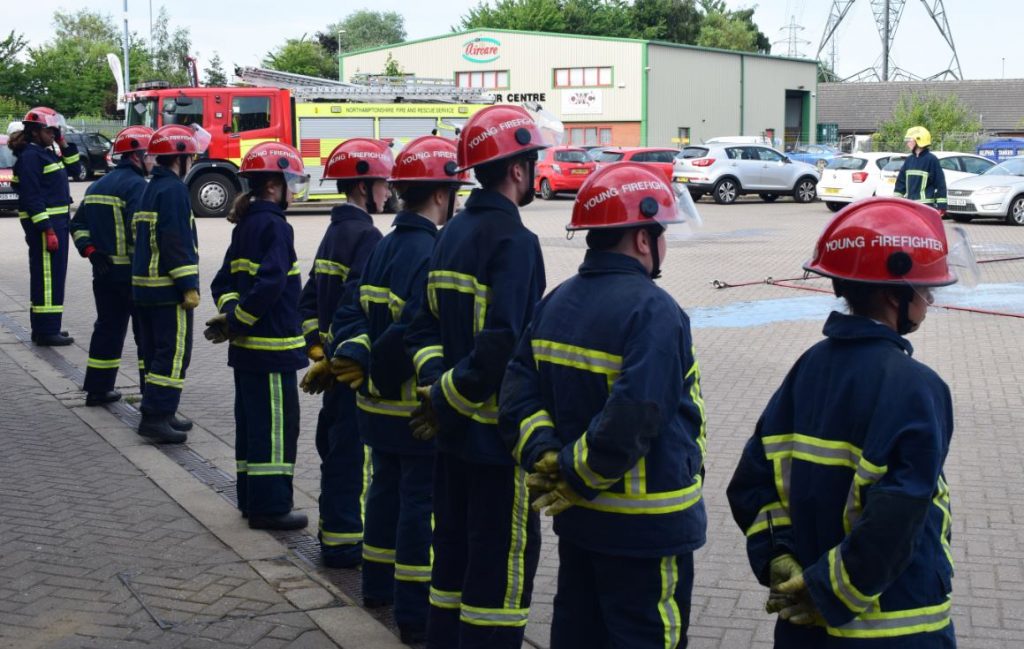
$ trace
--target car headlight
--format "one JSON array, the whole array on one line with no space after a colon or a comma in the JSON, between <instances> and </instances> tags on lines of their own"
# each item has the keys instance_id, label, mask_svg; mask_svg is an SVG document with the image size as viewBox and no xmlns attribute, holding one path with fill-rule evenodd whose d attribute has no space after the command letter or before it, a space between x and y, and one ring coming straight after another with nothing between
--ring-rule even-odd
<instances>
[{"instance_id":1,"label":"car headlight","mask_svg":"<svg viewBox=\"0 0 1024 649\"><path fill-rule=\"evenodd\" d=\"M1010 191L1010 187L1004 186L988 186L976 191L974 195L983 195L993 197L1004 195Z\"/></svg>"}]
</instances>

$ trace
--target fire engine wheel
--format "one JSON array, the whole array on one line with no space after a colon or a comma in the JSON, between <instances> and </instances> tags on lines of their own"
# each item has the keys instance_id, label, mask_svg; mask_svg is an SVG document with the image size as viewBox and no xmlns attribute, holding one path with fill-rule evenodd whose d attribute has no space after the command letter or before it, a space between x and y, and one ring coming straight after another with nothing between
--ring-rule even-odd
<instances>
[{"instance_id":1,"label":"fire engine wheel","mask_svg":"<svg viewBox=\"0 0 1024 649\"><path fill-rule=\"evenodd\" d=\"M214 173L207 173L199 176L193 180L190 186L190 193L193 210L197 217L226 217L232 207L237 191L231 181L222 174Z\"/></svg>"}]
</instances>

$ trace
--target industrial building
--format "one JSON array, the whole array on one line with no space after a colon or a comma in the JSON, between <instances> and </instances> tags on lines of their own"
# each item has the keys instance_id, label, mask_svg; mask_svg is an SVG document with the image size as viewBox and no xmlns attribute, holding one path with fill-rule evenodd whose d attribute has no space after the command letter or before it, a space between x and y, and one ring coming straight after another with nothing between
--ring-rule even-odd
<instances>
[{"instance_id":1,"label":"industrial building","mask_svg":"<svg viewBox=\"0 0 1024 649\"><path fill-rule=\"evenodd\" d=\"M577 145L676 146L720 136L767 136L778 141L814 142L815 130L817 63L809 60L703 48L645 40L487 29L477 29L342 54L341 67L343 80L358 74L382 74L390 56L405 74L451 80L461 86L488 89L502 102L537 101L560 118L566 125L568 143Z\"/></svg>"}]
</instances>

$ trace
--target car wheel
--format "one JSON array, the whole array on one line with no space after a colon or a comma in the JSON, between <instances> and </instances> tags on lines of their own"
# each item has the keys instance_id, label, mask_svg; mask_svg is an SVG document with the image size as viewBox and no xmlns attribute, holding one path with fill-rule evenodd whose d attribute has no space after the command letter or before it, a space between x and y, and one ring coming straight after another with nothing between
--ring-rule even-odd
<instances>
[{"instance_id":1,"label":"car wheel","mask_svg":"<svg viewBox=\"0 0 1024 649\"><path fill-rule=\"evenodd\" d=\"M740 192L740 188L737 182L731 178L723 178L716 183L713 190L713 196L715 201L720 204L731 204L735 202L738 197Z\"/></svg>"},{"instance_id":2,"label":"car wheel","mask_svg":"<svg viewBox=\"0 0 1024 649\"><path fill-rule=\"evenodd\" d=\"M776 201L779 197L779 195L775 193L760 193L759 196L764 202L770 203Z\"/></svg>"},{"instance_id":3,"label":"car wheel","mask_svg":"<svg viewBox=\"0 0 1024 649\"><path fill-rule=\"evenodd\" d=\"M958 223L968 223L973 220L973 216L965 215L952 215L953 220Z\"/></svg>"},{"instance_id":4,"label":"car wheel","mask_svg":"<svg viewBox=\"0 0 1024 649\"><path fill-rule=\"evenodd\" d=\"M798 181L793 191L794 199L799 203L809 203L813 201L817 198L816 189L816 180L805 176Z\"/></svg>"},{"instance_id":5,"label":"car wheel","mask_svg":"<svg viewBox=\"0 0 1024 649\"><path fill-rule=\"evenodd\" d=\"M226 217L232 208L237 191L231 181L224 175L217 173L204 173L193 179L190 185L190 193L192 208L197 217Z\"/></svg>"},{"instance_id":6,"label":"car wheel","mask_svg":"<svg viewBox=\"0 0 1024 649\"><path fill-rule=\"evenodd\" d=\"M691 191L690 194L691 197L694 202L698 202L703 196L704 194L700 192L695 192Z\"/></svg>"},{"instance_id":7,"label":"car wheel","mask_svg":"<svg viewBox=\"0 0 1024 649\"><path fill-rule=\"evenodd\" d=\"M551 200L555 197L555 193L552 189L551 185L547 179L542 179L540 183L540 195L542 199L547 200Z\"/></svg>"},{"instance_id":8,"label":"car wheel","mask_svg":"<svg viewBox=\"0 0 1024 649\"><path fill-rule=\"evenodd\" d=\"M74 180L79 182L83 182L92 177L93 175L88 163L82 158L79 165L79 172L75 175Z\"/></svg>"},{"instance_id":9,"label":"car wheel","mask_svg":"<svg viewBox=\"0 0 1024 649\"><path fill-rule=\"evenodd\" d=\"M843 208L847 204L833 201L826 201L826 207L833 212L837 212Z\"/></svg>"},{"instance_id":10,"label":"car wheel","mask_svg":"<svg viewBox=\"0 0 1024 649\"><path fill-rule=\"evenodd\" d=\"M1018 226L1024 225L1024 195L1019 195L1012 200L1010 206L1006 219L1007 224Z\"/></svg>"}]
</instances>

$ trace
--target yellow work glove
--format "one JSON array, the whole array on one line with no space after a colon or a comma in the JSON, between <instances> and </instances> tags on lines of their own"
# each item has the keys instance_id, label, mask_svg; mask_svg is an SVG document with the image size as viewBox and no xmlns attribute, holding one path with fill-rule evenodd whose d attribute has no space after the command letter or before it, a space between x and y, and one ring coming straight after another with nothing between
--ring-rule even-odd
<instances>
[{"instance_id":1,"label":"yellow work glove","mask_svg":"<svg viewBox=\"0 0 1024 649\"><path fill-rule=\"evenodd\" d=\"M560 474L558 462L558 452L553 450L544 451L539 460L535 463L533 468L536 473L542 474L550 478L557 478Z\"/></svg>"},{"instance_id":2,"label":"yellow work glove","mask_svg":"<svg viewBox=\"0 0 1024 649\"><path fill-rule=\"evenodd\" d=\"M335 377L336 381L348 384L351 389L356 390L363 384L365 377L362 366L357 362L351 359L342 357L336 357L330 360L331 370Z\"/></svg>"},{"instance_id":3,"label":"yellow work glove","mask_svg":"<svg viewBox=\"0 0 1024 649\"><path fill-rule=\"evenodd\" d=\"M318 344L313 344L308 348L307 352L307 356L311 361L316 362L325 359L325 354L322 345Z\"/></svg>"},{"instance_id":4,"label":"yellow work glove","mask_svg":"<svg viewBox=\"0 0 1024 649\"><path fill-rule=\"evenodd\" d=\"M334 382L334 378L331 372L329 363L324 359L313 364L302 379L300 386L303 391L308 394L320 394L333 386Z\"/></svg>"},{"instance_id":5,"label":"yellow work glove","mask_svg":"<svg viewBox=\"0 0 1024 649\"><path fill-rule=\"evenodd\" d=\"M230 339L227 316L224 314L219 314L206 322L207 327L204 331L204 337L209 341L215 344L223 343Z\"/></svg>"},{"instance_id":6,"label":"yellow work glove","mask_svg":"<svg viewBox=\"0 0 1024 649\"><path fill-rule=\"evenodd\" d=\"M805 626L810 625L824 626L825 622L823 616L818 610L811 597L803 576L799 574L780 584L775 588L778 592L791 598L793 602L779 611L779 617L793 624Z\"/></svg>"},{"instance_id":7,"label":"yellow work glove","mask_svg":"<svg viewBox=\"0 0 1024 649\"><path fill-rule=\"evenodd\" d=\"M802 567L793 555L786 553L771 560L769 570L770 594L765 606L766 613L777 613L788 606L796 602L791 596L783 594L777 591L779 585L793 578L802 574Z\"/></svg>"},{"instance_id":8,"label":"yellow work glove","mask_svg":"<svg viewBox=\"0 0 1024 649\"><path fill-rule=\"evenodd\" d=\"M574 505L582 502L582 498L574 491L564 479L560 479L551 490L535 499L532 503L532 509L537 512L541 512L542 509L547 508L543 513L547 516L555 516L565 511Z\"/></svg>"},{"instance_id":9,"label":"yellow work glove","mask_svg":"<svg viewBox=\"0 0 1024 649\"><path fill-rule=\"evenodd\" d=\"M420 403L412 413L410 420L413 438L423 441L427 441L435 437L439 430L439 423L430 397L431 386L416 387L416 395L420 399Z\"/></svg>"},{"instance_id":10,"label":"yellow work glove","mask_svg":"<svg viewBox=\"0 0 1024 649\"><path fill-rule=\"evenodd\" d=\"M200 304L200 296L197 289L188 289L183 293L182 308L188 311L194 310Z\"/></svg>"}]
</instances>

